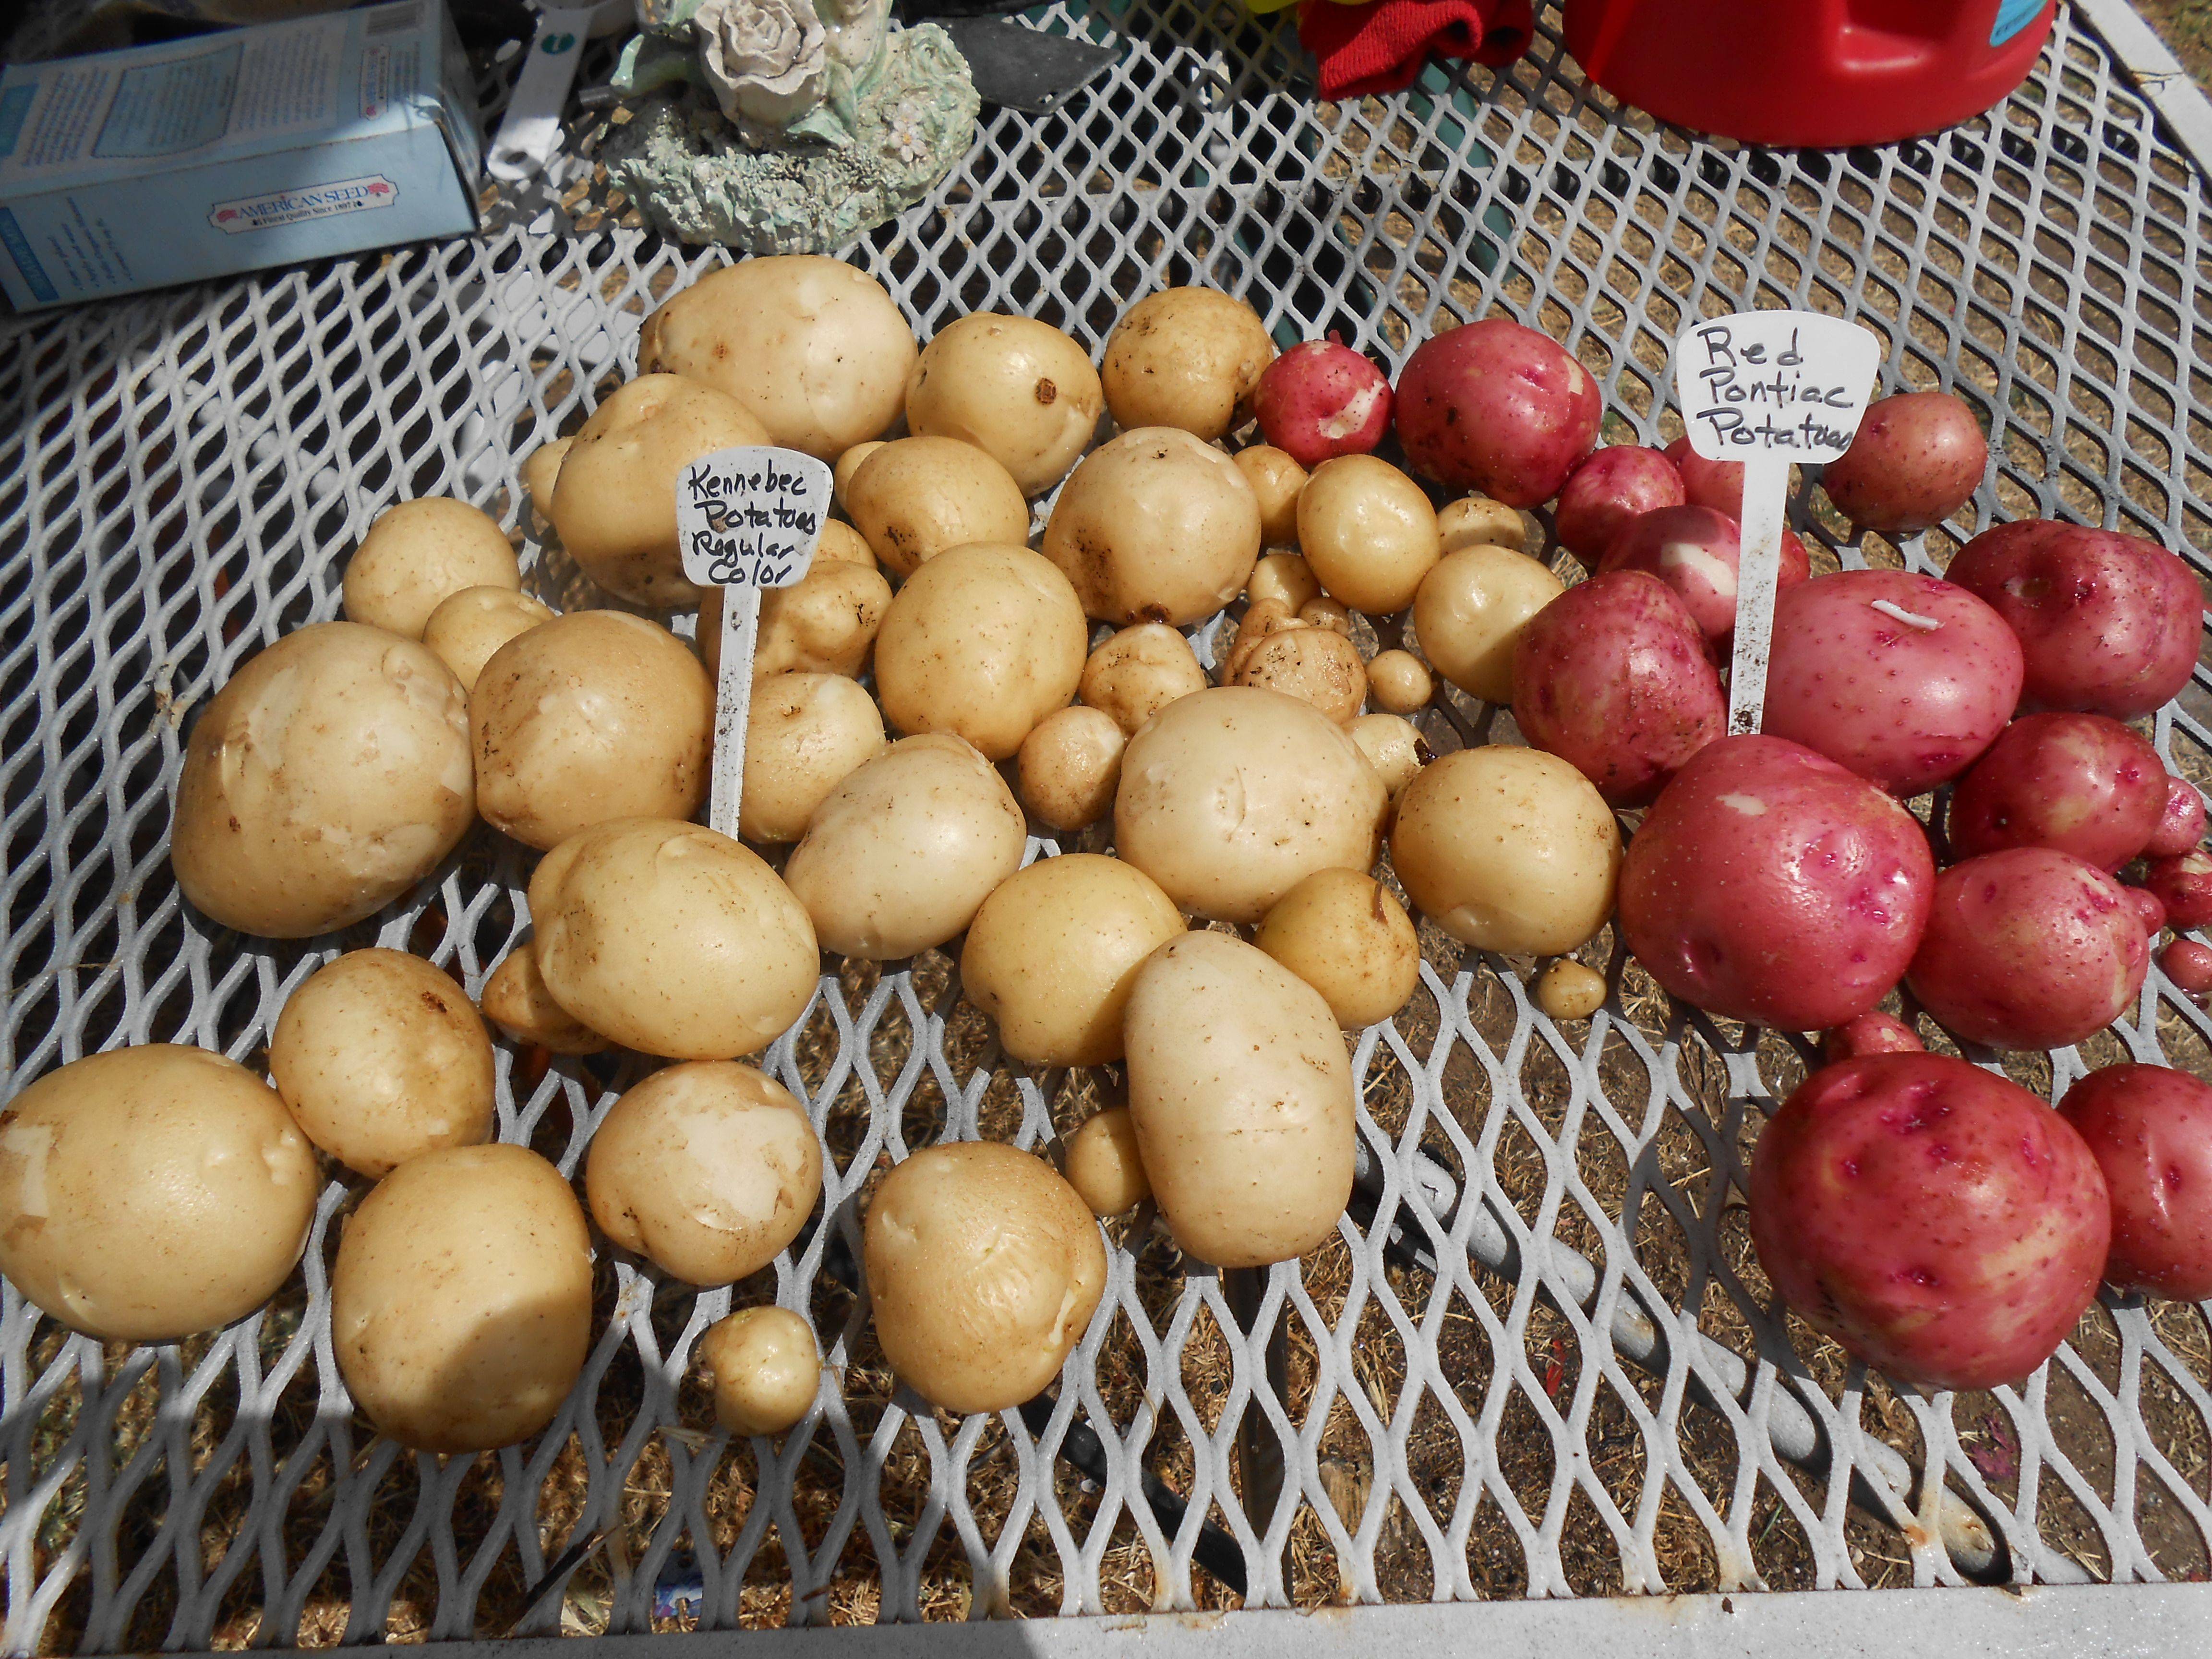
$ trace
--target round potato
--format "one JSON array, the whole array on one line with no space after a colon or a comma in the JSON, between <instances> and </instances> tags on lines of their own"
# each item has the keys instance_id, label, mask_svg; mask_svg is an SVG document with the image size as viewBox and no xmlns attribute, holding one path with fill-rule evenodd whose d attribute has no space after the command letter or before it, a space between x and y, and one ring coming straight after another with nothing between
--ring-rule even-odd
<instances>
[{"instance_id":1,"label":"round potato","mask_svg":"<svg viewBox=\"0 0 2212 1659\"><path fill-rule=\"evenodd\" d=\"M837 783L887 745L883 720L873 700L856 682L836 675L799 672L777 675L755 683L750 697L740 800L740 832L744 840L771 844L799 841L814 809Z\"/></svg>"},{"instance_id":2,"label":"round potato","mask_svg":"<svg viewBox=\"0 0 2212 1659\"><path fill-rule=\"evenodd\" d=\"M1518 510L1480 495L1471 495L1449 503L1437 514L1443 551L1448 554L1470 546L1489 545L1526 553L1530 543L1527 520Z\"/></svg>"},{"instance_id":3,"label":"round potato","mask_svg":"<svg viewBox=\"0 0 2212 1659\"><path fill-rule=\"evenodd\" d=\"M1063 708L1045 718L1025 739L1018 755L1018 794L1031 817L1054 830L1072 833L1097 822L1112 811L1127 738L1119 725L1105 713L1085 705Z\"/></svg>"},{"instance_id":4,"label":"round potato","mask_svg":"<svg viewBox=\"0 0 2212 1659\"><path fill-rule=\"evenodd\" d=\"M506 532L489 515L472 505L447 497L428 497L399 502L380 513L347 562L342 588L346 619L420 640L430 617L442 601L465 589L489 586L514 592L521 586L519 562Z\"/></svg>"},{"instance_id":5,"label":"round potato","mask_svg":"<svg viewBox=\"0 0 2212 1659\"><path fill-rule=\"evenodd\" d=\"M469 698L478 807L488 823L534 848L547 849L593 824L627 817L687 819L702 805L708 785L714 700L714 685L684 643L657 623L627 613L591 610L568 614L517 636L487 661Z\"/></svg>"},{"instance_id":6,"label":"round potato","mask_svg":"<svg viewBox=\"0 0 2212 1659\"><path fill-rule=\"evenodd\" d=\"M1195 931L1160 947L1139 971L1126 1017L1129 1103L1143 1167L1179 1247L1223 1269L1261 1266L1301 1255L1333 1236L1352 1188L1356 1093L1348 1052L1334 1017L1320 993L1257 948L1222 933Z\"/></svg>"},{"instance_id":7,"label":"round potato","mask_svg":"<svg viewBox=\"0 0 2212 1659\"><path fill-rule=\"evenodd\" d=\"M820 955L806 913L767 865L738 842L699 825L635 817L601 824L566 840L541 860L527 892L539 971L556 1001L586 1027L630 1048L673 1059L724 1060L757 1052L797 1020L814 995Z\"/></svg>"},{"instance_id":8,"label":"round potato","mask_svg":"<svg viewBox=\"0 0 2212 1659\"><path fill-rule=\"evenodd\" d=\"M702 592L683 576L676 514L677 482L690 462L721 448L770 443L770 435L740 401L708 385L668 374L647 374L611 393L573 437L553 486L549 515L562 544L587 575L608 592L632 603L661 608L681 608L698 605Z\"/></svg>"},{"instance_id":9,"label":"round potato","mask_svg":"<svg viewBox=\"0 0 2212 1659\"><path fill-rule=\"evenodd\" d=\"M340 1371L355 1401L382 1434L415 1450L446 1454L494 1449L527 1439L550 1425L580 1376L590 1344L592 1261L585 1217L568 1183L551 1164L523 1146L494 1145L430 1152L400 1166L378 1183L345 1224L331 1283L332 1340Z\"/></svg>"},{"instance_id":10,"label":"round potato","mask_svg":"<svg viewBox=\"0 0 2212 1659\"><path fill-rule=\"evenodd\" d=\"M247 660L200 714L185 745L171 833L172 863L184 896L216 924L270 938L306 938L346 926L375 913L428 875L463 837L477 808L465 696L447 666L424 646L359 623L336 622L301 629Z\"/></svg>"},{"instance_id":11,"label":"round potato","mask_svg":"<svg viewBox=\"0 0 2212 1659\"><path fill-rule=\"evenodd\" d=\"M0 1272L33 1304L69 1327L107 1341L162 1343L229 1323L260 1308L289 1277L304 1249L321 1184L313 1152L274 1091L236 1062L195 1048L150 1043L84 1057L46 1074L0 1110Z\"/></svg>"},{"instance_id":12,"label":"round potato","mask_svg":"<svg viewBox=\"0 0 2212 1659\"><path fill-rule=\"evenodd\" d=\"M1109 715L1124 734L1133 734L1154 713L1181 697L1206 688L1206 675L1183 635L1164 623L1150 623L1121 629L1091 653L1082 670L1079 690L1083 702Z\"/></svg>"},{"instance_id":13,"label":"round potato","mask_svg":"<svg viewBox=\"0 0 2212 1659\"><path fill-rule=\"evenodd\" d=\"M602 1052L611 1046L605 1038L575 1019L554 999L539 970L534 947L526 944L514 948L487 979L479 1000L482 1014L516 1042L543 1047L553 1054L583 1054Z\"/></svg>"},{"instance_id":14,"label":"round potato","mask_svg":"<svg viewBox=\"0 0 2212 1659\"><path fill-rule=\"evenodd\" d=\"M1559 957L1550 963L1539 975L1534 985L1535 1001L1544 1013L1553 1019L1589 1019L1602 1007L1608 990L1604 975L1572 957Z\"/></svg>"},{"instance_id":15,"label":"round potato","mask_svg":"<svg viewBox=\"0 0 2212 1659\"><path fill-rule=\"evenodd\" d=\"M1394 714L1408 715L1426 705L1433 693L1433 681L1427 666L1410 653L1401 650L1379 652L1366 665L1369 687L1373 698L1382 709Z\"/></svg>"},{"instance_id":16,"label":"round potato","mask_svg":"<svg viewBox=\"0 0 2212 1659\"><path fill-rule=\"evenodd\" d=\"M1251 398L1261 375L1278 354L1263 322L1249 305L1214 290L1195 287L1170 289L1140 301L1126 313L1106 344L1102 377L1106 400L1117 425L1125 429L1149 427L1177 427L1210 443L1251 419Z\"/></svg>"},{"instance_id":17,"label":"round potato","mask_svg":"<svg viewBox=\"0 0 2212 1659\"><path fill-rule=\"evenodd\" d=\"M1565 954L1595 934L1611 914L1622 854L1618 826L1595 787L1568 763L1542 751L1492 744L1447 755L1426 767L1401 796L1391 844L1394 867L1415 905L1453 937L1476 948L1506 954Z\"/></svg>"},{"instance_id":18,"label":"round potato","mask_svg":"<svg viewBox=\"0 0 2212 1659\"><path fill-rule=\"evenodd\" d=\"M762 594L753 672L756 684L773 676L795 672L834 674L854 679L867 668L879 629L893 598L890 585L873 564L823 559L817 551L816 562L801 580L789 586L768 590ZM700 609L699 639L710 678L719 680L724 588L709 590Z\"/></svg>"},{"instance_id":19,"label":"round potato","mask_svg":"<svg viewBox=\"0 0 2212 1659\"><path fill-rule=\"evenodd\" d=\"M1380 616L1406 609L1443 553L1436 514L1423 489L1404 473L1371 455L1356 454L1329 459L1316 468L1297 501L1298 541L1311 572L1332 597L1352 608Z\"/></svg>"},{"instance_id":20,"label":"round potato","mask_svg":"<svg viewBox=\"0 0 2212 1659\"><path fill-rule=\"evenodd\" d=\"M1340 1026L1356 1030L1389 1018L1410 1000L1419 982L1420 952L1415 929L1401 906L1380 882L1360 872L1335 869L1316 872L1302 881L1268 912L1254 938L1256 946L1321 993Z\"/></svg>"},{"instance_id":21,"label":"round potato","mask_svg":"<svg viewBox=\"0 0 2212 1659\"><path fill-rule=\"evenodd\" d=\"M1065 476L1091 441L1103 408L1102 384L1084 349L1059 328L1029 318L979 312L960 319L943 329L921 352L906 386L906 408L909 428L915 434L953 438L975 446L1005 465L1027 495L1042 495Z\"/></svg>"},{"instance_id":22,"label":"round potato","mask_svg":"<svg viewBox=\"0 0 2212 1659\"><path fill-rule=\"evenodd\" d=\"M1293 616L1306 604L1322 596L1322 586L1301 555L1278 552L1266 555L1258 561L1248 581L1247 594L1253 605L1272 603L1281 605L1287 614Z\"/></svg>"},{"instance_id":23,"label":"round potato","mask_svg":"<svg viewBox=\"0 0 2212 1659\"><path fill-rule=\"evenodd\" d=\"M1467 694L1492 703L1511 701L1514 649L1529 619L1565 590L1559 578L1537 560L1500 546L1478 544L1448 554L1425 576L1413 602L1413 623L1422 654L1437 672Z\"/></svg>"},{"instance_id":24,"label":"round potato","mask_svg":"<svg viewBox=\"0 0 2212 1659\"><path fill-rule=\"evenodd\" d=\"M946 550L914 572L893 599L876 641L874 673L884 714L897 728L909 733L949 732L964 738L993 761L1011 757L1042 718L1072 701L1083 672L1088 630L1083 610L1066 577L1050 562L1022 545L978 544Z\"/></svg>"},{"instance_id":25,"label":"round potato","mask_svg":"<svg viewBox=\"0 0 2212 1659\"><path fill-rule=\"evenodd\" d=\"M1120 860L1092 854L1073 854L1038 860L1009 878L986 899L969 929L961 959L962 983L969 1000L998 1023L1002 1046L1014 1058L1033 1066L1095 1066L1121 1058L1123 1012L1137 968L1158 945L1185 931L1185 921L1171 900L1149 877Z\"/></svg>"},{"instance_id":26,"label":"round potato","mask_svg":"<svg viewBox=\"0 0 2212 1659\"><path fill-rule=\"evenodd\" d=\"M1261 505L1263 545L1272 547L1297 546L1298 535L1297 501L1310 475L1296 459L1281 449L1262 444L1240 450L1233 459L1252 487Z\"/></svg>"},{"instance_id":27,"label":"round potato","mask_svg":"<svg viewBox=\"0 0 2212 1659\"><path fill-rule=\"evenodd\" d=\"M803 1107L785 1088L752 1067L726 1061L696 1061L663 1068L623 1093L596 1131L586 1156L586 1189L590 1214L610 1240L678 1279L704 1287L733 1283L768 1266L797 1237L821 1195L820 1144Z\"/></svg>"},{"instance_id":28,"label":"round potato","mask_svg":"<svg viewBox=\"0 0 2212 1659\"><path fill-rule=\"evenodd\" d=\"M472 691L485 662L512 638L553 618L555 612L530 595L495 586L480 586L459 590L441 601L423 626L422 640L451 670L465 691Z\"/></svg>"},{"instance_id":29,"label":"round potato","mask_svg":"<svg viewBox=\"0 0 2212 1659\"><path fill-rule=\"evenodd\" d=\"M439 1147L480 1145L495 1131L495 1057L481 1020L459 985L433 964L404 951L378 948L343 954L311 975L286 1002L269 1047L269 1069L279 1095L308 1139L337 1161L366 1176L380 1176L405 1159Z\"/></svg>"},{"instance_id":30,"label":"round potato","mask_svg":"<svg viewBox=\"0 0 2212 1659\"><path fill-rule=\"evenodd\" d=\"M1150 1195L1152 1189L1140 1158L1133 1117L1126 1105L1105 1108L1085 1121L1066 1144L1064 1176L1096 1216L1105 1217L1125 1213Z\"/></svg>"},{"instance_id":31,"label":"round potato","mask_svg":"<svg viewBox=\"0 0 2212 1659\"><path fill-rule=\"evenodd\" d=\"M1024 816L997 771L969 743L948 733L901 739L857 769L824 798L785 866L785 878L827 950L872 960L899 959L945 943L965 930L990 892L1018 868L1027 840Z\"/></svg>"},{"instance_id":32,"label":"round potato","mask_svg":"<svg viewBox=\"0 0 2212 1659\"><path fill-rule=\"evenodd\" d=\"M1106 1258L1097 1221L1075 1191L1042 1159L1008 1146L961 1141L926 1147L890 1170L868 1206L864 1231L865 1273L880 1346L899 1379L936 1406L962 1414L1006 1410L1030 1400L1052 1382L1097 1309L1105 1284Z\"/></svg>"},{"instance_id":33,"label":"round potato","mask_svg":"<svg viewBox=\"0 0 2212 1659\"><path fill-rule=\"evenodd\" d=\"M898 418L917 349L910 329L889 293L873 277L837 260L808 254L754 257L700 277L662 303L645 321L639 340L641 373L666 372L705 383L739 400L765 428L768 441L833 461L852 446L877 436Z\"/></svg>"},{"instance_id":34,"label":"round potato","mask_svg":"<svg viewBox=\"0 0 2212 1659\"><path fill-rule=\"evenodd\" d=\"M1303 625L1272 632L1239 656L1232 678L1232 684L1274 690L1310 703L1328 718L1341 726L1358 714L1368 690L1368 677L1356 647L1347 636L1328 628Z\"/></svg>"},{"instance_id":35,"label":"round potato","mask_svg":"<svg viewBox=\"0 0 2212 1659\"><path fill-rule=\"evenodd\" d=\"M727 1432L751 1437L780 1435L798 1425L815 1403L821 1383L821 1360L813 1328L798 1314L778 1306L738 1310L719 1321L702 1335L694 1351L712 1392L717 1422Z\"/></svg>"},{"instance_id":36,"label":"round potato","mask_svg":"<svg viewBox=\"0 0 2212 1659\"><path fill-rule=\"evenodd\" d=\"M1252 574L1260 550L1261 521L1258 498L1231 459L1185 432L1152 426L1125 432L1082 460L1057 500L1042 541L1042 551L1070 577L1088 615L1119 626L1144 620L1183 625L1211 616L1235 597Z\"/></svg>"},{"instance_id":37,"label":"round potato","mask_svg":"<svg viewBox=\"0 0 2212 1659\"><path fill-rule=\"evenodd\" d=\"M1403 717L1384 712L1359 716L1346 724L1346 731L1382 779L1394 800L1417 775L1428 759L1428 751L1417 727Z\"/></svg>"},{"instance_id":38,"label":"round potato","mask_svg":"<svg viewBox=\"0 0 2212 1659\"><path fill-rule=\"evenodd\" d=\"M1374 863L1388 799L1382 782L1346 732L1308 704L1272 691L1231 686L1198 692L1162 709L1127 746L1115 806L1116 844L1121 856L1157 881L1180 908L1221 921L1256 922L1295 884L1315 870L1338 867L1366 871Z\"/></svg>"},{"instance_id":39,"label":"round potato","mask_svg":"<svg viewBox=\"0 0 2212 1659\"><path fill-rule=\"evenodd\" d=\"M871 453L854 471L848 491L848 513L881 562L902 577L947 548L976 543L1025 545L1030 522L1030 507L1019 486L1006 468L981 448L951 438L924 435L895 440Z\"/></svg>"}]
</instances>

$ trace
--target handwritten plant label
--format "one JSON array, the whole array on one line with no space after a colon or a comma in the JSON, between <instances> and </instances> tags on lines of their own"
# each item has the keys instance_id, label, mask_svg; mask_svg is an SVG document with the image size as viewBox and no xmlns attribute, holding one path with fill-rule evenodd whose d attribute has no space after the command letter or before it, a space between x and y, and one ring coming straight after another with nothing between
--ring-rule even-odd
<instances>
[{"instance_id":1,"label":"handwritten plant label","mask_svg":"<svg viewBox=\"0 0 2212 1659\"><path fill-rule=\"evenodd\" d=\"M1740 313L1693 322L1678 339L1674 359L1676 396L1692 450L1708 460L1740 462L1745 466L1729 726L1730 732L1757 732L1763 710L1790 465L1832 461L1848 450L1876 384L1882 351L1878 337L1853 322L1815 313L1778 310Z\"/></svg>"},{"instance_id":2,"label":"handwritten plant label","mask_svg":"<svg viewBox=\"0 0 2212 1659\"><path fill-rule=\"evenodd\" d=\"M714 451L688 464L678 478L676 507L679 553L685 578L696 585L723 589L709 820L714 830L733 837L738 835L745 738L763 590L799 583L811 568L832 500L832 471L826 463L799 452L763 445Z\"/></svg>"}]
</instances>

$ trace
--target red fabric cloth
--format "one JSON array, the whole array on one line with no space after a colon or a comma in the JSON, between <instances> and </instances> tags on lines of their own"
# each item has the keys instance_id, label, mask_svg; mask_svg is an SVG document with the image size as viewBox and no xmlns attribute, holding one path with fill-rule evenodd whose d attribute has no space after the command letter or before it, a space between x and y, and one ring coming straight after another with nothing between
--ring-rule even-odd
<instances>
[{"instance_id":1,"label":"red fabric cloth","mask_svg":"<svg viewBox=\"0 0 2212 1659\"><path fill-rule=\"evenodd\" d=\"M1401 90L1413 82L1428 56L1474 59L1494 66L1510 62L1523 54L1534 33L1532 0L1374 0L1374 3L1348 6L1335 0L1304 0L1297 20L1300 40L1319 60L1319 94L1328 100Z\"/></svg>"}]
</instances>

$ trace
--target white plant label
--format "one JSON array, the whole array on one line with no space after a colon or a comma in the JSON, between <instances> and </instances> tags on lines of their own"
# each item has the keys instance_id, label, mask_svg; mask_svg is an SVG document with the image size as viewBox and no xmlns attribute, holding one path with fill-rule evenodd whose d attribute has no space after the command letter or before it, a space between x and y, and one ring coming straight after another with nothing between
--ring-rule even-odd
<instances>
[{"instance_id":1,"label":"white plant label","mask_svg":"<svg viewBox=\"0 0 2212 1659\"><path fill-rule=\"evenodd\" d=\"M1882 350L1878 337L1854 323L1816 313L1777 310L1741 313L1694 322L1678 339L1674 356L1675 392L1692 449L1705 459L1741 462L1745 467L1729 727L1732 734L1759 730L1767 676L1790 469L1794 462L1823 463L1839 458L1850 445L1876 382Z\"/></svg>"},{"instance_id":2,"label":"white plant label","mask_svg":"<svg viewBox=\"0 0 2212 1659\"><path fill-rule=\"evenodd\" d=\"M690 462L678 480L676 507L679 550L684 574L694 585L723 588L709 816L710 827L733 838L738 836L745 742L762 592L799 583L811 567L832 499L832 471L826 463L799 452L772 447L741 447L714 452Z\"/></svg>"}]
</instances>

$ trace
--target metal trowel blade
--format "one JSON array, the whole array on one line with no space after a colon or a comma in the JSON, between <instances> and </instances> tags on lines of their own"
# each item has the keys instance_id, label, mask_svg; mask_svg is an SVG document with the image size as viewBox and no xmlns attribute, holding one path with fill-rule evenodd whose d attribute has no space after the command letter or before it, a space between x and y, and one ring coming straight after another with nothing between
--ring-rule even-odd
<instances>
[{"instance_id":1,"label":"metal trowel blade","mask_svg":"<svg viewBox=\"0 0 2212 1659\"><path fill-rule=\"evenodd\" d=\"M1048 114L1120 59L1120 49L1030 28L1008 19L982 15L935 18L951 36L968 64L981 102L1036 114Z\"/></svg>"}]
</instances>

